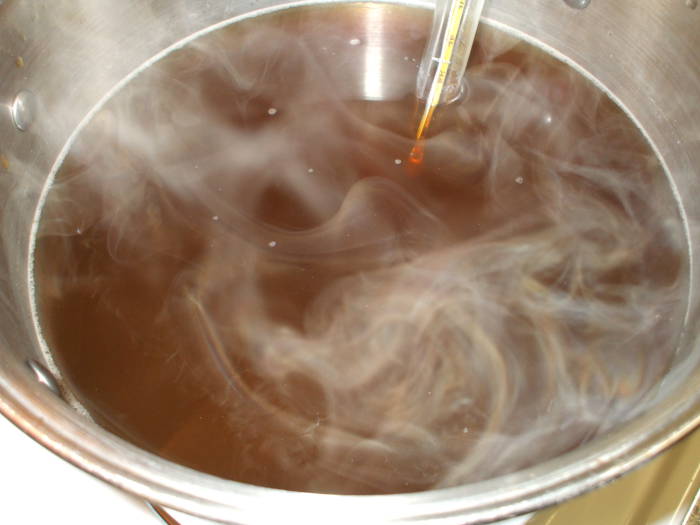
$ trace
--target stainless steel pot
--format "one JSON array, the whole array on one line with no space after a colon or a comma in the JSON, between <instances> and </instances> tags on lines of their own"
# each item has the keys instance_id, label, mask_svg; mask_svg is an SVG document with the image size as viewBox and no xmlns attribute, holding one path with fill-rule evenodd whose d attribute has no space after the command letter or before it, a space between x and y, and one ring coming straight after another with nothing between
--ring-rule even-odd
<instances>
[{"instance_id":1,"label":"stainless steel pot","mask_svg":"<svg viewBox=\"0 0 700 525\"><path fill-rule=\"evenodd\" d=\"M643 415L575 451L522 472L473 485L416 494L363 497L292 493L226 481L173 464L140 450L105 431L75 411L39 381L41 357L30 310L31 285L27 277L30 231L43 184L70 136L94 106L140 65L190 35L233 18L298 5L275 0L214 0L200 3L183 0L122 1L6 0L0 3L0 196L2 204L0 259L0 410L28 434L69 461L116 486L157 503L219 521L241 523L275 523L297 516L307 523L374 523L378 522L473 523L494 520L540 508L581 493L621 475L676 442L700 423L700 314L698 257L700 206L700 13L695 0L642 0L594 1L585 9L573 9L561 0L491 0L485 12L486 22L530 40L587 74L609 92L645 132L667 169L684 214L690 252L689 309L682 342L673 367L655 393L655 401ZM366 30L381 37L385 22L368 15Z\"/></svg>"}]
</instances>

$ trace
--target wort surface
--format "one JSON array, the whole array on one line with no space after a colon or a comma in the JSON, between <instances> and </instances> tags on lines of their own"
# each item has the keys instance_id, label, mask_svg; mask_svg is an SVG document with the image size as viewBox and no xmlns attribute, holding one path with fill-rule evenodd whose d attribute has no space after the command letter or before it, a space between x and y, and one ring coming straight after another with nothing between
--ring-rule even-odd
<instances>
[{"instance_id":1,"label":"wort surface","mask_svg":"<svg viewBox=\"0 0 700 525\"><path fill-rule=\"evenodd\" d=\"M563 454L643 411L646 398L669 366L683 319L686 252L679 216L663 170L634 124L586 79L536 49L486 27L481 29L468 74L469 96L435 114L420 166L408 162L418 109L411 93L430 17L422 10L384 6L385 41L366 31L366 6L293 9L241 22L198 39L141 74L109 101L82 132L57 176L44 208L35 252L37 295L42 332L67 383L97 422L131 442L171 460L214 475L259 485L304 491L367 494L417 491L491 478Z\"/></svg>"}]
</instances>

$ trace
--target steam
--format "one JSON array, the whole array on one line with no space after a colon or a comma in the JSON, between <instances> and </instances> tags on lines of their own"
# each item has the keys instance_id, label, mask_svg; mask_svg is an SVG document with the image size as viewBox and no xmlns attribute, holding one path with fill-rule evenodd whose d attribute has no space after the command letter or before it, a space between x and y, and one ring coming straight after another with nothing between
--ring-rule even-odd
<instances>
[{"instance_id":1,"label":"steam","mask_svg":"<svg viewBox=\"0 0 700 525\"><path fill-rule=\"evenodd\" d=\"M77 263L87 244L105 250L114 267L131 267L146 285L168 290L155 314L143 323L163 331L181 330L190 344L177 350L184 371L169 386L198 385L178 399L204 395L222 421L221 432L246 451L216 473L247 481L309 491L394 492L451 486L515 471L572 449L644 410L644 400L666 370L675 349L683 311L684 247L678 215L662 170L638 134L605 97L572 72L506 36L484 28L469 77L470 97L437 116L427 147L426 167L417 176L397 162L411 150L412 113L408 99L417 68L402 55L420 55L420 39L405 41L395 57L388 52L385 83L403 88L384 103L361 103L360 83L347 83L347 68L367 52L365 43L349 45L353 32L344 28L327 43L331 14L308 11L294 23L276 16L204 37L139 76L97 115L75 145L44 211L38 258L44 245L55 269L40 278L41 299L53 313L70 295L120 282L110 268ZM193 466L209 446L194 417L178 419L179 428L147 446ZM133 400L93 402L95 411L125 411ZM100 295L115 317L131 303ZM99 413L125 435L147 433ZM89 381L64 370L85 398ZM199 435L201 451L192 452L191 435ZM265 463L272 474L251 473ZM163 269L177 261L177 276Z\"/></svg>"}]
</instances>

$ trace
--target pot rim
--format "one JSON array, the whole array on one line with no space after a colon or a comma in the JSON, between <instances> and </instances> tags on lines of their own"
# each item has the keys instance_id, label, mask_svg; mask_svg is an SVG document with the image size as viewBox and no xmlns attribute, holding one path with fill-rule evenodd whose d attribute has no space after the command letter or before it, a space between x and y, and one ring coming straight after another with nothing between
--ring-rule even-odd
<instances>
[{"instance_id":1,"label":"pot rim","mask_svg":"<svg viewBox=\"0 0 700 525\"><path fill-rule=\"evenodd\" d=\"M294 492L255 486L219 478L193 470L144 451L99 427L58 399L48 389L40 388L20 363L0 352L0 412L31 437L69 462L115 486L158 504L208 519L240 523L272 523L299 514L308 523L354 523L401 522L450 524L479 523L508 518L557 503L613 480L665 450L700 425L700 369L689 375L681 387L652 410L577 449L527 469L474 484L417 493L373 496L347 496ZM562 54L510 26L486 17L485 22L532 42L561 60ZM263 10L268 11L319 3L306 0ZM221 26L262 13L255 10L216 25ZM163 54L190 41L211 28L207 28L168 48ZM567 59L567 63L589 78L594 78L584 68ZM412 1L401 3L421 7L430 7L430 2Z\"/></svg>"}]
</instances>

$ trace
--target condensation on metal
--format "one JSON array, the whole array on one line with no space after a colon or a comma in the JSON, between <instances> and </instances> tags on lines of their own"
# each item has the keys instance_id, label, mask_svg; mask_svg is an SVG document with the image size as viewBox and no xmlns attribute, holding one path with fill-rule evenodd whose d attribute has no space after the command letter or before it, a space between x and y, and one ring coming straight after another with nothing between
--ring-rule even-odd
<instances>
[{"instance_id":1,"label":"condensation on metal","mask_svg":"<svg viewBox=\"0 0 700 525\"><path fill-rule=\"evenodd\" d=\"M578 9L585 9L589 5L591 0L564 0L567 5L573 8ZM690 1L692 0L687 0Z\"/></svg>"},{"instance_id":2,"label":"condensation on metal","mask_svg":"<svg viewBox=\"0 0 700 525\"><path fill-rule=\"evenodd\" d=\"M30 128L36 117L37 107L36 96L31 92L27 90L21 90L16 96L11 106L11 113L14 124L17 129L21 131L26 131Z\"/></svg>"}]
</instances>

